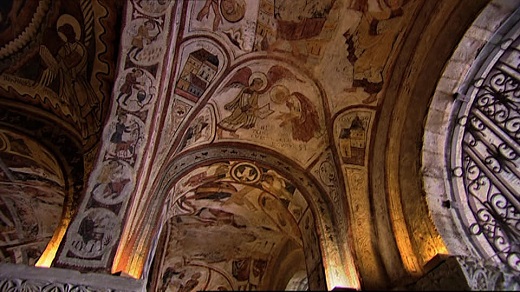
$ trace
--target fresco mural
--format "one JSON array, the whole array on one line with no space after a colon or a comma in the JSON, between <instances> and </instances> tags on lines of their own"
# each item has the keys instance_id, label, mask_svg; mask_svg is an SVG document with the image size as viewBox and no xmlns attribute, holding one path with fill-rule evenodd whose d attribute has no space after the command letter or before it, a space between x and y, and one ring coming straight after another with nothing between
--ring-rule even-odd
<instances>
[{"instance_id":1,"label":"fresco mural","mask_svg":"<svg viewBox=\"0 0 520 292\"><path fill-rule=\"evenodd\" d=\"M217 162L208 167L198 169L189 174L177 184L171 207L173 216L169 221L170 235L161 271L161 281L158 291L195 291L199 289L232 291L243 290L253 291L260 290L277 277L273 272L272 254L290 253L293 248L302 252L303 242L300 223L303 216L307 214L304 225L308 230L313 219L308 215L306 201L293 186L276 172L258 167L249 162ZM316 240L304 243L318 247ZM312 268L316 265L317 258L311 258ZM312 252L319 254L319 249ZM218 241L218 245L210 244Z\"/></svg>"},{"instance_id":2,"label":"fresco mural","mask_svg":"<svg viewBox=\"0 0 520 292\"><path fill-rule=\"evenodd\" d=\"M340 177L337 170L334 164L333 154L330 150L324 152L320 158L316 163L311 170L315 177L319 179L320 183L325 191L330 200L335 206L334 211L336 215L339 219L346 213L345 211L346 201L343 194L340 183ZM342 228L343 223L338 223L338 227Z\"/></svg>"},{"instance_id":3,"label":"fresco mural","mask_svg":"<svg viewBox=\"0 0 520 292\"><path fill-rule=\"evenodd\" d=\"M334 122L334 136L339 158L341 162L341 171L345 184L345 191L349 205L349 220L352 222L351 227L353 234L357 240L353 242L359 262L359 269L360 273L370 274L379 281L383 281L385 276L381 272L378 266L375 262L374 251L378 247L374 246L373 231L375 228L372 223L361 218L371 217L373 211L370 206L370 202L368 176L368 150L370 146L370 135L375 113L371 109L361 107L344 111L337 116Z\"/></svg>"},{"instance_id":4,"label":"fresco mural","mask_svg":"<svg viewBox=\"0 0 520 292\"><path fill-rule=\"evenodd\" d=\"M215 1L209 0L207 1L194 1L188 4L187 10L190 11L190 20L185 32L188 36L191 32L195 33L206 32L211 34L218 33L219 37L233 44L231 48L237 56L252 51L254 39L255 27L254 20L256 12L257 6L251 2L240 0L233 0Z\"/></svg>"},{"instance_id":5,"label":"fresco mural","mask_svg":"<svg viewBox=\"0 0 520 292\"><path fill-rule=\"evenodd\" d=\"M170 67L161 72L156 65L137 60L148 45L152 48L166 40L167 32L161 8L169 9L157 1L155 12L143 10L144 1L134 1L125 51L129 53L122 71L126 74L142 69L144 73L136 77L130 97L124 93L123 83L118 84L120 97L110 124L110 135L124 132L129 142L128 132L114 130L122 111L143 121L142 131L150 130L147 118L154 105L162 116L153 122L153 126L162 126L163 132L151 134L160 140L155 149L141 155L154 155L155 161L176 165L166 169L147 164L145 172L150 175L148 182L169 180L162 176L190 164L219 156L218 151L202 151L190 161L176 161L177 155L205 147L210 148L220 144L228 145L233 153L253 145L264 147L304 168L315 177L322 190L313 190L318 205L333 201L335 221L316 226L310 210L285 207L297 214L299 224L288 229L307 233L301 236L290 236L284 241L302 245L304 241L320 244L318 237L311 234L311 230L322 229L328 236L328 252L333 253L329 259L331 265L341 257L336 253L342 248L347 258L350 253L345 242L335 242L336 229L347 230L350 223L341 219L354 210L347 210L345 194L351 191L350 179L339 166L364 170L369 152L371 129L379 96L384 93L386 76L394 57L391 51L399 46L407 21L414 15L415 1L269 1L218 0L214 1L189 1L176 5L173 15L183 21L168 47L173 52ZM194 239L221 229L225 234L247 230L260 239L254 224L246 220L239 208L252 208L246 199L259 192L260 207L253 203L254 209L262 210L262 203L277 211L292 196L283 191L283 184L263 170L255 167L223 162L217 169L195 171L185 184L176 184L173 219L168 222L172 227L171 254L182 252L174 248L194 244ZM228 259L224 261L220 254L218 266L208 264L208 250L168 261L169 273L161 269L162 290L207 287L227 289L239 286ZM326 286L319 249L306 249L305 258L310 283ZM141 201L145 194L157 191L152 187L139 185L135 205L130 212L136 214L153 209L159 217L162 206L152 199ZM141 90L143 76L149 76L159 95L150 99L150 107L132 108L126 104L139 105L139 91L149 92L151 88ZM115 143L110 142L105 160L118 159L135 170L139 166L115 150ZM349 282L342 273L354 275L353 268L342 272L328 271L330 281ZM368 177L356 175L356 183L365 187ZM127 246L122 242L115 257L118 262ZM134 237L132 227L123 230L123 238ZM374 66L369 66L371 55L377 52L379 58ZM277 189L278 196L271 197L266 193L270 187ZM183 224L191 224L201 228L201 232L185 228ZM222 279L218 284L210 282L209 273ZM277 218L276 214L262 211L259 215ZM254 281L244 280L248 283L242 288L255 287ZM124 258L114 269L125 269ZM140 30L142 36L139 43L133 41ZM168 89L160 86L164 79L170 83ZM166 71L172 74L160 77ZM147 208L149 202L157 205ZM310 216L306 222L301 216ZM164 98L158 96L166 90ZM153 20L145 20L146 14Z\"/></svg>"},{"instance_id":6,"label":"fresco mural","mask_svg":"<svg viewBox=\"0 0 520 292\"><path fill-rule=\"evenodd\" d=\"M156 94L156 90L153 78L148 71L146 71L140 68L133 68L126 71L124 75L124 79L119 80L116 84L116 87L119 88L119 93L116 98L116 100L121 107L131 112L141 112L146 109L148 104L153 101L153 98Z\"/></svg>"},{"instance_id":7,"label":"fresco mural","mask_svg":"<svg viewBox=\"0 0 520 292\"><path fill-rule=\"evenodd\" d=\"M115 36L111 33L96 35L94 30L96 14L106 15L112 4L107 5L102 1L93 1L78 0L65 2L43 1L7 1L1 6L0 61L0 89L7 98L19 98L59 118L65 123L71 124L76 130L86 149L91 150L99 141L101 122L107 111L108 99L110 92L110 82L114 74L113 48L107 48L107 44ZM101 23L109 23L112 17L106 17ZM103 55L96 55L97 49L106 51Z\"/></svg>"},{"instance_id":8,"label":"fresco mural","mask_svg":"<svg viewBox=\"0 0 520 292\"><path fill-rule=\"evenodd\" d=\"M181 149L187 148L206 143L209 143L212 139L215 131L214 126L215 114L214 109L211 105L207 105L198 115L192 122L188 128L186 132L183 140L181 145Z\"/></svg>"},{"instance_id":9,"label":"fresco mural","mask_svg":"<svg viewBox=\"0 0 520 292\"><path fill-rule=\"evenodd\" d=\"M86 191L86 200L77 208L80 210L67 231L63 246L54 265L62 267L79 266L83 268L100 268L107 265L111 255L109 251L118 241L122 226L122 219L127 211L125 207L129 202L130 195L134 190L135 172L140 166L141 157L148 134L149 121L156 102L162 71L158 70L163 61L164 50L170 27L164 26L170 22L172 1L133 1L128 3L130 10L126 11L129 25L122 32L126 37L121 45L125 53L119 64L122 77L115 82L113 106L103 134L105 143L101 145L100 153L97 157L97 167L92 171Z\"/></svg>"},{"instance_id":10,"label":"fresco mural","mask_svg":"<svg viewBox=\"0 0 520 292\"><path fill-rule=\"evenodd\" d=\"M361 88L370 95L361 102L368 104L376 101L376 95L382 90L383 84L383 76L388 56L379 52L391 52L391 49L395 44L398 34L402 32L398 29L403 26L402 22L405 7L403 7L407 1L380 1L378 9L370 9L370 5L360 3L352 8L360 12L361 16L359 23L355 28L349 30L344 33L345 41L348 46L348 53L347 58L353 67L354 77L352 86Z\"/></svg>"},{"instance_id":11,"label":"fresco mural","mask_svg":"<svg viewBox=\"0 0 520 292\"><path fill-rule=\"evenodd\" d=\"M190 53L183 67L178 81L176 85L175 93L180 95L196 103L200 97L208 87L210 82L212 81L219 69L219 63L218 56L210 53L206 49L202 48Z\"/></svg>"},{"instance_id":12,"label":"fresco mural","mask_svg":"<svg viewBox=\"0 0 520 292\"><path fill-rule=\"evenodd\" d=\"M202 161L205 166L194 170L175 185L168 224L170 236L158 286L160 291L233 290L261 290L274 280L275 256L289 250L302 257L298 271L305 269L307 282L315 287L324 287L330 283L350 283L345 275L357 272L336 269L335 265L349 257L349 245L341 235L352 227L361 269L369 269L373 250L369 224L351 214L371 216L367 193L371 127L374 122L409 20L414 16L417 1L362 0L256 1L234 0L174 1L152 0L134 0L124 3L126 9L103 0L45 1L23 4L7 0L0 8L0 93L9 99L19 99L68 125L90 151L86 158L97 161L85 171L86 190L74 186L83 197L53 264L59 267L79 267L83 270L127 271L128 265L121 255L128 245L134 251L143 247L131 246L126 239L142 232L144 237L155 238L158 227L140 226L151 216L150 222L162 222L162 206L151 197L175 166L185 170L188 164ZM277 172L240 159L260 159L254 151L264 146L271 155L265 160L288 171L298 169L302 173L291 183ZM31 200L20 200L15 196L2 198L6 230L15 223L11 210L33 210ZM116 79L113 50L116 44L120 53ZM2 168L2 178L7 179L18 170ZM28 216L20 219L28 227L39 219ZM123 19L121 31L106 23ZM202 240L222 242L219 246L201 244ZM186 161L182 155L203 149ZM20 229L32 238L36 235L24 226ZM313 211L302 194L312 197ZM327 263L322 262L322 249L327 253ZM26 28L31 36L23 37L21 28ZM4 258L14 257L7 251L2 250ZM232 152L249 156L225 156ZM156 211L142 216L143 209ZM34 260L22 254L23 262ZM99 149L91 146L101 140Z\"/></svg>"},{"instance_id":13,"label":"fresco mural","mask_svg":"<svg viewBox=\"0 0 520 292\"><path fill-rule=\"evenodd\" d=\"M205 1L195 2L188 8L193 16L188 31L210 31L217 34L229 43L231 48L237 56L255 51L279 51L286 52L303 60L318 55L325 38L330 37L331 24L327 23L327 17L335 1L313 1L299 2L266 0L256 1L231 0L215 1Z\"/></svg>"},{"instance_id":14,"label":"fresco mural","mask_svg":"<svg viewBox=\"0 0 520 292\"><path fill-rule=\"evenodd\" d=\"M76 123L79 123L80 131L83 138L87 138L91 134L98 130L100 125L100 112L99 105L100 101L94 90L88 80L87 72L88 52L86 46L81 40L81 28L76 18L68 14L63 14L57 20L56 25L57 29L56 31L62 42L54 56L45 44L41 46L39 52L41 58L46 67L43 71L38 81L38 86L48 87L58 77L58 93L56 106L66 115L72 117Z\"/></svg>"},{"instance_id":15,"label":"fresco mural","mask_svg":"<svg viewBox=\"0 0 520 292\"><path fill-rule=\"evenodd\" d=\"M264 69L253 64L239 69L218 89L214 99L221 117L216 126L216 138L220 140L229 139L235 139L248 140L254 143L263 144L267 147L274 148L281 152L298 160L303 164L308 163L310 159L316 155L316 150L323 146L325 136L323 124L323 118L320 114L321 102L318 98L317 90L290 70L280 65L274 65ZM301 92L307 92L314 100ZM294 153L300 153L296 157Z\"/></svg>"},{"instance_id":16,"label":"fresco mural","mask_svg":"<svg viewBox=\"0 0 520 292\"><path fill-rule=\"evenodd\" d=\"M112 126L114 128L109 140L111 144L109 149L105 155L105 159L113 159L125 161L131 165L135 164L137 155L136 151L138 148L139 144L143 142L143 122L138 117L122 111L118 116L118 121Z\"/></svg>"},{"instance_id":17,"label":"fresco mural","mask_svg":"<svg viewBox=\"0 0 520 292\"><path fill-rule=\"evenodd\" d=\"M367 151L369 144L369 137L370 131L369 126L371 125L372 113L371 111L360 110L353 113L344 113L337 118L335 124L335 139L337 143L342 163L346 165L357 166L365 166L365 162L367 157Z\"/></svg>"},{"instance_id":18,"label":"fresco mural","mask_svg":"<svg viewBox=\"0 0 520 292\"><path fill-rule=\"evenodd\" d=\"M65 194L64 189L65 183L61 168L56 160L50 152L40 144L25 136L10 131L0 130L0 261L4 262L30 265L34 265L50 240L62 216Z\"/></svg>"},{"instance_id":19,"label":"fresco mural","mask_svg":"<svg viewBox=\"0 0 520 292\"><path fill-rule=\"evenodd\" d=\"M179 98L191 104L196 104L203 95L213 84L216 78L221 74L223 69L228 65L228 61L225 56L226 52L216 43L206 39L197 42L187 41L180 46L180 52L177 58L180 60L176 66L177 74L175 77L173 94Z\"/></svg>"}]
</instances>

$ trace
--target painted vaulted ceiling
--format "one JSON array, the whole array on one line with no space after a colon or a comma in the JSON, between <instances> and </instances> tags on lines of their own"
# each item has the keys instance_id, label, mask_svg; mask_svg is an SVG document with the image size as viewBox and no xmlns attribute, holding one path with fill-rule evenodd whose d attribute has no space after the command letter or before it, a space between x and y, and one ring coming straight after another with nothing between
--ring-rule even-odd
<instances>
[{"instance_id":1,"label":"painted vaulted ceiling","mask_svg":"<svg viewBox=\"0 0 520 292\"><path fill-rule=\"evenodd\" d=\"M418 176L423 120L443 68L468 26L488 1L354 0L279 1L275 0L233 0L175 1L153 0L113 1L103 0L43 1L21 0L0 3L0 258L5 262L44 265L149 278L151 287L158 291L281 289L302 284L317 289L338 286L381 288L424 273L424 264L446 249L429 216Z\"/></svg>"}]
</instances>

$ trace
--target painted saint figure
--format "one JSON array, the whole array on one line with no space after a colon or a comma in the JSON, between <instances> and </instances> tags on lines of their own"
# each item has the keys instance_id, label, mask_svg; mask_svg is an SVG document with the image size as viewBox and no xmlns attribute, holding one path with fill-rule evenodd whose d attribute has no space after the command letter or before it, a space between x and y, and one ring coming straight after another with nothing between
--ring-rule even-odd
<instances>
[{"instance_id":1,"label":"painted saint figure","mask_svg":"<svg viewBox=\"0 0 520 292\"><path fill-rule=\"evenodd\" d=\"M345 91L352 91L357 87L361 87L369 96L361 102L368 104L377 101L377 94L382 90L384 83L383 75L388 57L387 53L395 46L395 42L400 32L401 20L403 14L402 1L394 1L378 0L381 11L369 11L367 1L360 1L352 7L361 11L361 18L357 27L353 30L348 30L344 35L348 49L348 54L347 58L353 66L354 76L352 87Z\"/></svg>"},{"instance_id":2,"label":"painted saint figure","mask_svg":"<svg viewBox=\"0 0 520 292\"><path fill-rule=\"evenodd\" d=\"M258 72L251 75L249 85L241 90L239 94L230 102L225 105L224 108L225 109L233 112L230 115L220 121L218 125L217 133L219 137L222 137L222 131L224 130L230 132L231 136L235 137L239 137L235 132L240 128L249 129L255 126L257 118L257 111L259 108L258 102L259 92L263 90L267 85L266 75Z\"/></svg>"},{"instance_id":3,"label":"painted saint figure","mask_svg":"<svg viewBox=\"0 0 520 292\"><path fill-rule=\"evenodd\" d=\"M265 74L261 72L254 72L248 67L244 67L238 70L233 74L228 82L224 85L223 90L239 87L242 89L236 97L230 102L224 105L224 109L232 112L231 114L220 121L217 125L217 137L222 138L222 130L229 131L232 137L238 137L236 132L239 128L248 129L254 128L257 118L264 119L274 112L270 108L269 102L259 107L259 97L266 93L278 82L284 79L301 81L291 71L284 67L277 65L273 65Z\"/></svg>"},{"instance_id":4,"label":"painted saint figure","mask_svg":"<svg viewBox=\"0 0 520 292\"><path fill-rule=\"evenodd\" d=\"M99 100L87 78L87 71L88 55L86 47L79 41L80 37L71 23L64 22L60 26L58 20L58 25L57 32L64 42L58 51L55 58L45 45L40 47L40 55L42 59L47 67L43 72L39 84L45 86L50 85L57 75L59 79L59 102L62 109L69 112L74 120L78 123L82 137L86 138L98 131L100 126L99 119ZM80 29L78 24L76 29Z\"/></svg>"},{"instance_id":5,"label":"painted saint figure","mask_svg":"<svg viewBox=\"0 0 520 292\"><path fill-rule=\"evenodd\" d=\"M127 115L125 114L121 114L119 115L118 116L118 120L115 126L115 130L113 134L111 135L110 142L117 144L123 142L123 134L125 133L129 133L130 131L129 127L125 124L127 120Z\"/></svg>"},{"instance_id":6,"label":"painted saint figure","mask_svg":"<svg viewBox=\"0 0 520 292\"><path fill-rule=\"evenodd\" d=\"M295 92L291 93L288 88L282 85L279 85L272 88L271 93L271 100L278 104L284 104L289 110L289 112L282 112L275 118L281 120L280 127L289 127L291 130L292 138L298 141L307 142L313 138L321 129L319 122L319 116L313 104L306 96L299 92Z\"/></svg>"}]
</instances>

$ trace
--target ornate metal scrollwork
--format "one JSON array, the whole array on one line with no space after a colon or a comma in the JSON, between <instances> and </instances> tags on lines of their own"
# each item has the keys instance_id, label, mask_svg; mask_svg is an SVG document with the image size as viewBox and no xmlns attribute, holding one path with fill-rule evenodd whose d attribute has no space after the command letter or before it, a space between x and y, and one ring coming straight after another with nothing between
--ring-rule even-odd
<instances>
[{"instance_id":1,"label":"ornate metal scrollwork","mask_svg":"<svg viewBox=\"0 0 520 292\"><path fill-rule=\"evenodd\" d=\"M488 244L486 255L497 259L515 274L520 274L520 65L518 61L520 54L519 37L502 42L501 47L493 52L493 61L487 63L485 70L481 69L468 90L469 99L459 109L453 136L451 166L453 171L452 184L458 200L464 200L470 213L463 216L470 237L476 238L476 242Z\"/></svg>"}]
</instances>

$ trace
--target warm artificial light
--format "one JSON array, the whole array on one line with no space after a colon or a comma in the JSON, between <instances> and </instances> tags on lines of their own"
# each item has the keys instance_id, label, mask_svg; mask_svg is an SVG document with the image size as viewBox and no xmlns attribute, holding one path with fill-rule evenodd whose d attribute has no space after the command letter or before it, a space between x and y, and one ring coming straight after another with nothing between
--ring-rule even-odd
<instances>
[{"instance_id":1,"label":"warm artificial light","mask_svg":"<svg viewBox=\"0 0 520 292\"><path fill-rule=\"evenodd\" d=\"M325 272L327 275L327 285L329 290L332 290L336 287L346 287L355 290L360 290L360 284L356 270L354 264L352 260L350 260L350 263L342 263L342 261L337 261L340 259L336 259L330 266L325 266ZM351 259L351 257L348 258Z\"/></svg>"},{"instance_id":2,"label":"warm artificial light","mask_svg":"<svg viewBox=\"0 0 520 292\"><path fill-rule=\"evenodd\" d=\"M57 251L64 236L68 226L70 222L70 218L63 218L60 224L54 234L53 237L48 244L46 248L34 266L38 267L50 267L56 255Z\"/></svg>"}]
</instances>

